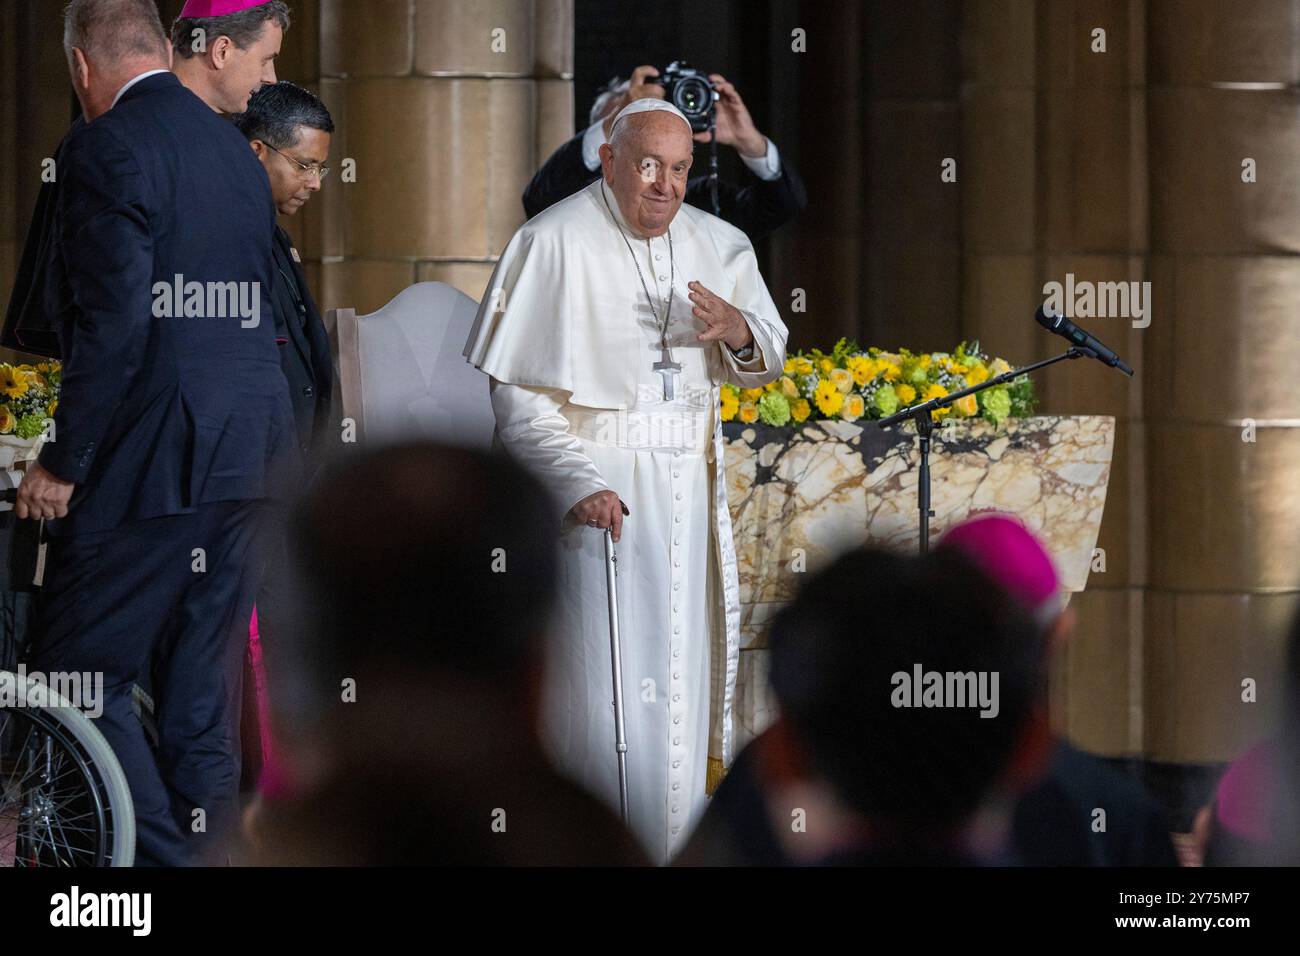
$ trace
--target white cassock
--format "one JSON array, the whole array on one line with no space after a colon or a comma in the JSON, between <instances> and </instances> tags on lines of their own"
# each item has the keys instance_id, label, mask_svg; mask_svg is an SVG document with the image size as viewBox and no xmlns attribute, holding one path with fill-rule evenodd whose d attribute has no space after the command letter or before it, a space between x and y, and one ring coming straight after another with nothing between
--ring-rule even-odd
<instances>
[{"instance_id":1,"label":"white cassock","mask_svg":"<svg viewBox=\"0 0 1300 956\"><path fill-rule=\"evenodd\" d=\"M716 782L733 759L732 709L739 652L739 600L735 553L727 504L719 400L721 381L757 388L782 374L787 333L757 267L751 244L742 231L690 205L682 205L670 228L675 275L668 339L673 359L683 365L668 401L663 377L651 368L661 358L659 324L672 276L668 238L638 239L627 228L612 192L599 181L527 222L513 237L498 263L463 353L490 377L497 440L545 483L556 499L561 565L542 705L543 742L560 768L618 811L619 797L613 711L604 530L578 524L568 509L597 490L614 490L629 509L616 550L631 825L654 859L664 863L681 849L706 803L706 779ZM698 342L707 324L693 315L687 282L696 280L743 312L754 337L755 356L741 363L722 341ZM631 255L635 253L656 308L653 316Z\"/></svg>"}]
</instances>

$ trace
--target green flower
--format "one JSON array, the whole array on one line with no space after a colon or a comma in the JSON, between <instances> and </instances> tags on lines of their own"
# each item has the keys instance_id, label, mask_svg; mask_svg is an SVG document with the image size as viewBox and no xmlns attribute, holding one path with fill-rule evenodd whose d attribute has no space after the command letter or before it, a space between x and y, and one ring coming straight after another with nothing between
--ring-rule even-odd
<instances>
[{"instance_id":1,"label":"green flower","mask_svg":"<svg viewBox=\"0 0 1300 956\"><path fill-rule=\"evenodd\" d=\"M1013 380L1009 385L1007 390L1011 403L1011 415L1018 418L1027 417L1033 414L1037 401L1032 382L1028 376L1022 375Z\"/></svg>"},{"instance_id":2,"label":"green flower","mask_svg":"<svg viewBox=\"0 0 1300 956\"><path fill-rule=\"evenodd\" d=\"M33 413L22 416L18 421L14 430L14 434L21 439L27 440L35 437L44 431L46 416L41 413Z\"/></svg>"},{"instance_id":3,"label":"green flower","mask_svg":"<svg viewBox=\"0 0 1300 956\"><path fill-rule=\"evenodd\" d=\"M885 384L876 391L873 403L883 416L888 416L893 414L898 410L899 404L898 396L892 384Z\"/></svg>"},{"instance_id":4,"label":"green flower","mask_svg":"<svg viewBox=\"0 0 1300 956\"><path fill-rule=\"evenodd\" d=\"M788 398L781 391L772 391L764 394L758 402L758 409L760 420L769 425L782 426L788 423L792 417Z\"/></svg>"},{"instance_id":5,"label":"green flower","mask_svg":"<svg viewBox=\"0 0 1300 956\"><path fill-rule=\"evenodd\" d=\"M997 424L1010 415L1012 408L1012 402L1009 390L1002 388L995 388L979 393L980 402L985 418Z\"/></svg>"}]
</instances>

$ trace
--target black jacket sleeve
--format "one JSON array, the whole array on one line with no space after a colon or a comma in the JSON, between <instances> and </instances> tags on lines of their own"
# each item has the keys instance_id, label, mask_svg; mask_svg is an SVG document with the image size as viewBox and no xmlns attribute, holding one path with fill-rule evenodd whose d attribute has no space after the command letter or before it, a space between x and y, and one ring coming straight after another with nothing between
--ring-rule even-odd
<instances>
[{"instance_id":1,"label":"black jacket sleeve","mask_svg":"<svg viewBox=\"0 0 1300 956\"><path fill-rule=\"evenodd\" d=\"M45 293L54 219L54 213L63 147L62 143L55 155L55 182L43 182L38 195L0 337L0 345L19 351L57 358L60 353L56 318L49 315L45 308ZM69 138L86 124L79 116L62 142L67 143Z\"/></svg>"},{"instance_id":2,"label":"black jacket sleeve","mask_svg":"<svg viewBox=\"0 0 1300 956\"><path fill-rule=\"evenodd\" d=\"M152 309L153 242L149 226L144 180L132 154L112 136L92 123L66 141L59 172L60 184L55 220L57 252L71 299L71 320L62 344L64 365L59 406L55 414L55 441L47 443L40 454L40 463L60 479L83 483L111 421L140 372Z\"/></svg>"},{"instance_id":3,"label":"black jacket sleeve","mask_svg":"<svg viewBox=\"0 0 1300 956\"><path fill-rule=\"evenodd\" d=\"M719 176L718 193L721 218L745 232L754 243L791 220L806 208L807 196L804 183L786 156L781 155L781 175L774 180L766 181L747 173L750 183L742 188ZM688 184L685 201L699 208L713 212L708 176L692 177Z\"/></svg>"},{"instance_id":4,"label":"black jacket sleeve","mask_svg":"<svg viewBox=\"0 0 1300 956\"><path fill-rule=\"evenodd\" d=\"M556 150L537 172L523 194L522 200L528 219L532 218L550 206L572 195L593 182L600 174L586 168L582 155L583 134L579 133Z\"/></svg>"}]
</instances>

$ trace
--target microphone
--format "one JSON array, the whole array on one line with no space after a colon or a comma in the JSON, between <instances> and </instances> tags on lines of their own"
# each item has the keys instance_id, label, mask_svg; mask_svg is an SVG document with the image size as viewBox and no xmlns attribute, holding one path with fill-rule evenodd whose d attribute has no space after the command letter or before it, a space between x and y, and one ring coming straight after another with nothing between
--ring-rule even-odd
<instances>
[{"instance_id":1,"label":"microphone","mask_svg":"<svg viewBox=\"0 0 1300 956\"><path fill-rule=\"evenodd\" d=\"M1103 363L1118 370L1131 377L1134 373L1132 369L1120 359L1118 355L1090 334L1076 325L1064 316L1044 305L1038 308L1035 314L1035 320L1044 328L1070 341L1073 346L1089 350Z\"/></svg>"}]
</instances>

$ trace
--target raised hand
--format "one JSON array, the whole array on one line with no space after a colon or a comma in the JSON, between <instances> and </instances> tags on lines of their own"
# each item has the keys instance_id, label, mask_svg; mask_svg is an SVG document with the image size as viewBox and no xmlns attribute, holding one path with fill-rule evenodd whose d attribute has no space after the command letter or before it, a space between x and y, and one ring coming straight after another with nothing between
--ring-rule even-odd
<instances>
[{"instance_id":1,"label":"raised hand","mask_svg":"<svg viewBox=\"0 0 1300 956\"><path fill-rule=\"evenodd\" d=\"M697 281L688 282L690 300L694 303L693 314L709 325L708 329L697 337L699 341L723 341L733 349L738 350L753 342L752 333L746 320L740 311Z\"/></svg>"}]
</instances>

